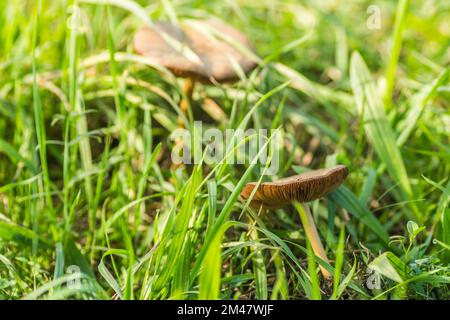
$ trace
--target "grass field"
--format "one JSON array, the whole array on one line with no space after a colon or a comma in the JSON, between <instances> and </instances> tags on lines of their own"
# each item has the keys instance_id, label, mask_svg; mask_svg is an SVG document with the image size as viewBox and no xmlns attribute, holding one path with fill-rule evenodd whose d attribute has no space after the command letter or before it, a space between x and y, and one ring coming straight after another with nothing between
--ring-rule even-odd
<instances>
[{"instance_id":1,"label":"grass field","mask_svg":"<svg viewBox=\"0 0 450 320\"><path fill-rule=\"evenodd\" d=\"M116 0L0 0L0 299L450 299L450 3L446 1L378 1L176 0L146 1ZM133 52L132 41L135 30L156 20L179 21L214 16L244 32L254 45L259 66L238 83L217 86L197 85L185 127L194 134L194 120L201 120L204 127L224 130L238 128L279 129L280 168L275 176L261 176L256 165L198 164L173 167L170 156L174 143L169 136L177 127L183 81ZM268 181L335 164L347 165L350 173L344 185L310 206L330 263L314 257L295 206L264 213L251 209L238 195L246 182ZM321 278L319 264L333 274L331 282Z\"/></svg>"}]
</instances>

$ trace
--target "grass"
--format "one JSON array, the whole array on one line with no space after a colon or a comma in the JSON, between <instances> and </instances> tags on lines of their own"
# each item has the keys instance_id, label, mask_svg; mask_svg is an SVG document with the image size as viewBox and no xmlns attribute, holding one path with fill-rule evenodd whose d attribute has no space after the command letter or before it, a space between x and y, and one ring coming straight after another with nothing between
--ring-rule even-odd
<instances>
[{"instance_id":1,"label":"grass","mask_svg":"<svg viewBox=\"0 0 450 320\"><path fill-rule=\"evenodd\" d=\"M108 0L23 1L15 0L0 2L0 250L0 299L450 299L450 51L450 5L443 1L377 1L320 2L314 1L155 1ZM184 125L195 135L194 120L201 120L205 128L231 129L276 128L280 134L269 139L277 139L281 166L275 176L260 176L260 168L255 164L231 165L224 163L171 166L170 155L175 145L169 136L177 127L183 82L161 66L134 54L131 42L136 29L157 20L180 21L215 16L244 31L255 46L258 68L238 83L219 86L198 85ZM293 206L263 214L254 210L238 197L243 186L250 181L265 181L335 164L347 164L350 174L345 185L310 206L330 264L315 257L302 229L299 216ZM377 4L381 13L381 29L366 28L367 6ZM333 275L332 282L323 281L318 268L323 267ZM222 110L221 116L209 117L213 102ZM238 148L236 144L225 151L225 158ZM235 136L234 143L246 143ZM195 60L195 52L185 52Z\"/></svg>"}]
</instances>

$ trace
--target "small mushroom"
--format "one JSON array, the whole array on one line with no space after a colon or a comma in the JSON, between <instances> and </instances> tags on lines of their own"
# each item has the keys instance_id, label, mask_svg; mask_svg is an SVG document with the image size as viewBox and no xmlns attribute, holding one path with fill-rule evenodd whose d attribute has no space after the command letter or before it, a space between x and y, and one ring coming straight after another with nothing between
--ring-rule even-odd
<instances>
[{"instance_id":1,"label":"small mushroom","mask_svg":"<svg viewBox=\"0 0 450 320\"><path fill-rule=\"evenodd\" d=\"M260 184L251 199L250 206L257 209L276 209L281 208L293 203L300 203L305 215L301 215L306 234L310 242L315 254L323 260L328 262L322 243L319 236L307 202L321 198L341 185L348 175L348 168L343 165L339 165L332 168L323 169L311 171L279 180L274 182L265 182ZM249 199L257 184L256 182L252 182L245 185L241 193L242 198ZM331 279L331 274L321 266L322 275L327 279Z\"/></svg>"},{"instance_id":2,"label":"small mushroom","mask_svg":"<svg viewBox=\"0 0 450 320\"><path fill-rule=\"evenodd\" d=\"M197 20L181 24L179 26L166 22L157 22L151 27L146 26L139 29L134 38L134 47L136 52L165 67L178 77L186 78L183 90L188 100L182 99L180 106L181 111L186 114L188 103L192 103L192 95L196 81L206 84L233 82L240 80L233 63L237 62L243 72L248 73L256 67L256 62L236 48L241 47L251 51L251 46L247 38L236 29L218 20L208 19L206 20ZM177 50L169 39L174 39L195 54L194 59L186 54L186 50ZM212 37L216 33L223 37ZM236 47L229 43L234 43ZM204 32L208 30L212 32Z\"/></svg>"}]
</instances>

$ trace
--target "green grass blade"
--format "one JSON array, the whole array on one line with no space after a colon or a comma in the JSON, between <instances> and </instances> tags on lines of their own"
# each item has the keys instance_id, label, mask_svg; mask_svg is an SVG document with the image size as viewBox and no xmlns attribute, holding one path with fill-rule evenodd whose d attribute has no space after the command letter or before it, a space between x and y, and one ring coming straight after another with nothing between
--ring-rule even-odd
<instances>
[{"instance_id":1,"label":"green grass blade","mask_svg":"<svg viewBox=\"0 0 450 320\"><path fill-rule=\"evenodd\" d=\"M344 255L345 233L345 229L342 225L339 235L338 245L336 250L335 253L336 258L335 259L335 269L333 281L333 292L331 298L332 299L337 299L338 297L338 293L339 287L342 268L344 260Z\"/></svg>"},{"instance_id":2,"label":"green grass blade","mask_svg":"<svg viewBox=\"0 0 450 320\"><path fill-rule=\"evenodd\" d=\"M365 132L369 141L374 148L378 156L386 167L391 176L400 186L405 200L413 200L413 192L409 181L408 176L400 151L397 146L394 132L385 113L382 101L378 93L374 82L364 61L358 52L353 52L351 59L350 74L352 87L359 114L363 114ZM422 219L414 203L409 204L413 211L413 216L419 223Z\"/></svg>"},{"instance_id":3,"label":"green grass blade","mask_svg":"<svg viewBox=\"0 0 450 320\"><path fill-rule=\"evenodd\" d=\"M202 263L201 273L199 279L199 291L198 298L200 299L215 300L219 298L221 279L221 269L222 265L221 252L221 245L223 234L232 224L225 223L219 232L214 237Z\"/></svg>"},{"instance_id":4,"label":"green grass blade","mask_svg":"<svg viewBox=\"0 0 450 320\"><path fill-rule=\"evenodd\" d=\"M379 221L367 207L363 204L361 202L356 195L354 195L346 186L341 186L336 190L328 195L337 203L342 207L346 209L354 216L358 219L367 227L375 233L384 244L386 244L389 242L389 238L388 234Z\"/></svg>"},{"instance_id":5,"label":"green grass blade","mask_svg":"<svg viewBox=\"0 0 450 320\"><path fill-rule=\"evenodd\" d=\"M254 253L252 258L253 262L253 267L255 283L256 291L256 298L259 300L267 300L268 296L267 279L267 272L263 254L261 249L255 246L250 247ZM257 242L259 241L258 234L256 229L251 231L251 239Z\"/></svg>"},{"instance_id":6,"label":"green grass blade","mask_svg":"<svg viewBox=\"0 0 450 320\"><path fill-rule=\"evenodd\" d=\"M394 85L396 69L401 50L403 30L405 29L406 25L406 18L410 1L411 0L401 0L398 1L394 31L394 32L390 57L389 62L387 66L386 73L386 79L385 100L386 107L390 107L392 102L391 102Z\"/></svg>"},{"instance_id":7,"label":"green grass blade","mask_svg":"<svg viewBox=\"0 0 450 320\"><path fill-rule=\"evenodd\" d=\"M311 295L310 299L313 300L321 300L320 285L318 276L317 267L315 260L315 255L312 248L310 243L308 239L307 241L308 263L308 273L310 278L311 286Z\"/></svg>"},{"instance_id":8,"label":"green grass blade","mask_svg":"<svg viewBox=\"0 0 450 320\"><path fill-rule=\"evenodd\" d=\"M31 247L33 243L34 236L34 232L26 228L9 223L0 221L0 239L7 241L12 241ZM52 243L40 237L39 238L40 249L48 249L52 248Z\"/></svg>"}]
</instances>

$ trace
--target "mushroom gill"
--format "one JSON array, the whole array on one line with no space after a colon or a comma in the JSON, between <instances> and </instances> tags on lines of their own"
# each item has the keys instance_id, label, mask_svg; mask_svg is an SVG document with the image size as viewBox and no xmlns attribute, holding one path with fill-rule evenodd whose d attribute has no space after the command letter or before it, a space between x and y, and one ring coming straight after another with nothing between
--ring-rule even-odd
<instances>
[{"instance_id":1,"label":"mushroom gill","mask_svg":"<svg viewBox=\"0 0 450 320\"><path fill-rule=\"evenodd\" d=\"M321 198L341 185L348 175L348 168L343 165L339 165L332 168L320 169L281 179L274 182L265 182L260 184L252 199L250 205L255 208L259 208L262 204L266 208L270 208L274 209L283 207L295 201L302 203L309 202ZM244 199L248 199L257 184L256 182L247 183L240 194Z\"/></svg>"}]
</instances>

